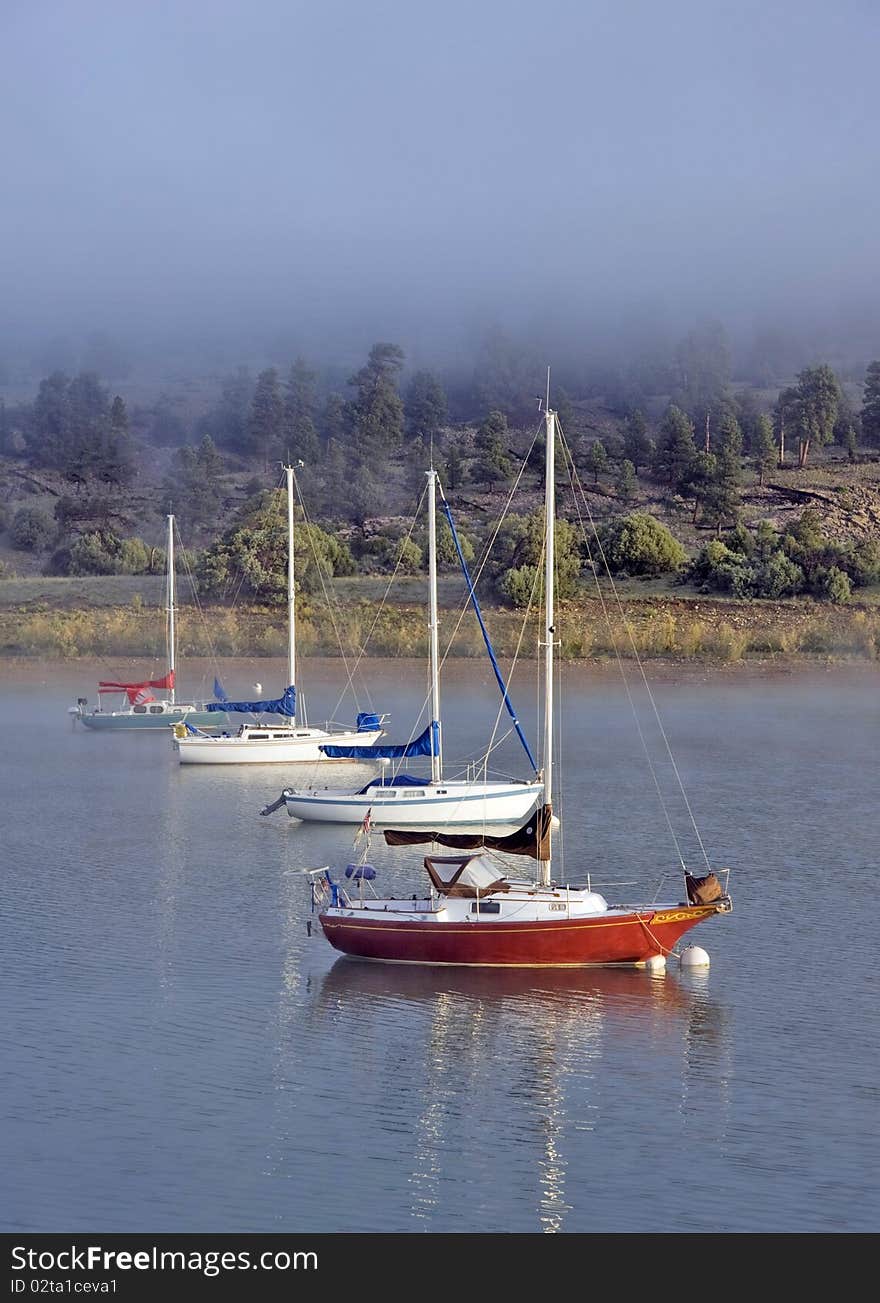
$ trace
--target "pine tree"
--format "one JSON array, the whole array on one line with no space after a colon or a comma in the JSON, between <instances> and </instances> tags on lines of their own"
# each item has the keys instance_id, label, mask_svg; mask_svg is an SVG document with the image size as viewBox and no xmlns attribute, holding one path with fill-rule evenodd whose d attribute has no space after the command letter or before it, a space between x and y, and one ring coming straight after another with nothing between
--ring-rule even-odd
<instances>
[{"instance_id":1,"label":"pine tree","mask_svg":"<svg viewBox=\"0 0 880 1303\"><path fill-rule=\"evenodd\" d=\"M796 388L790 387L780 391L773 412L774 429L779 449L779 467L784 466L786 461L786 436L789 430L793 426L796 416L798 400L798 394Z\"/></svg>"},{"instance_id":2,"label":"pine tree","mask_svg":"<svg viewBox=\"0 0 880 1303\"><path fill-rule=\"evenodd\" d=\"M129 424L126 406L122 397L118 395L113 398L109 416L109 427L104 442L101 476L106 482L117 484L127 482L133 474L133 455L129 433Z\"/></svg>"},{"instance_id":3,"label":"pine tree","mask_svg":"<svg viewBox=\"0 0 880 1303\"><path fill-rule=\"evenodd\" d=\"M346 441L349 431L348 408L346 402L339 393L329 393L320 416L320 434L325 444L329 446L331 442L341 445Z\"/></svg>"},{"instance_id":4,"label":"pine tree","mask_svg":"<svg viewBox=\"0 0 880 1303\"><path fill-rule=\"evenodd\" d=\"M640 409L634 409L627 421L623 441L623 449L625 457L629 459L632 464L636 476L640 467L649 464L653 451L653 444L648 434L646 421L644 415Z\"/></svg>"},{"instance_id":5,"label":"pine tree","mask_svg":"<svg viewBox=\"0 0 880 1303\"><path fill-rule=\"evenodd\" d=\"M37 395L33 405L27 438L28 445L34 460L38 466L51 466L64 471L71 451L72 431L69 395L70 380L63 371L55 371L40 383Z\"/></svg>"},{"instance_id":6,"label":"pine tree","mask_svg":"<svg viewBox=\"0 0 880 1303\"><path fill-rule=\"evenodd\" d=\"M270 459L280 459L282 450L284 410L284 404L277 369L269 368L259 374L249 412L247 428L249 451L260 459L264 470L268 469Z\"/></svg>"},{"instance_id":7,"label":"pine tree","mask_svg":"<svg viewBox=\"0 0 880 1303\"><path fill-rule=\"evenodd\" d=\"M670 405L662 422L654 454L654 474L674 486L686 483L696 457L693 425L686 415L675 405Z\"/></svg>"},{"instance_id":8,"label":"pine tree","mask_svg":"<svg viewBox=\"0 0 880 1303\"><path fill-rule=\"evenodd\" d=\"M397 387L397 379L404 362L404 353L398 346L388 343L377 343L372 347L367 364L348 381L357 391L352 407L354 433L364 458L375 457L399 447L402 437L404 421L404 409Z\"/></svg>"},{"instance_id":9,"label":"pine tree","mask_svg":"<svg viewBox=\"0 0 880 1303\"><path fill-rule=\"evenodd\" d=\"M464 484L466 477L466 468L459 449L457 441L452 441L449 446L446 461L446 486L451 491L457 490Z\"/></svg>"},{"instance_id":10,"label":"pine tree","mask_svg":"<svg viewBox=\"0 0 880 1303\"><path fill-rule=\"evenodd\" d=\"M759 485L764 486L765 477L778 463L778 449L774 438L771 420L767 415L761 414L756 420L753 426L751 442L751 455L753 464L759 479Z\"/></svg>"},{"instance_id":11,"label":"pine tree","mask_svg":"<svg viewBox=\"0 0 880 1303\"><path fill-rule=\"evenodd\" d=\"M880 447L880 361L874 361L867 367L864 389L863 405L861 415L862 435L866 444L875 447Z\"/></svg>"},{"instance_id":12,"label":"pine tree","mask_svg":"<svg viewBox=\"0 0 880 1303\"><path fill-rule=\"evenodd\" d=\"M624 502L628 502L635 496L636 486L636 477L635 468L631 460L625 457L620 466L615 485L617 494Z\"/></svg>"},{"instance_id":13,"label":"pine tree","mask_svg":"<svg viewBox=\"0 0 880 1303\"><path fill-rule=\"evenodd\" d=\"M594 475L594 483L598 485L600 474L606 471L608 467L608 457L604 444L599 440L594 440L589 447L586 460L588 468Z\"/></svg>"},{"instance_id":14,"label":"pine tree","mask_svg":"<svg viewBox=\"0 0 880 1303\"><path fill-rule=\"evenodd\" d=\"M491 487L496 483L508 480L511 474L511 466L505 450L508 433L507 417L500 411L493 409L479 427L475 440L477 460L472 472L474 479Z\"/></svg>"},{"instance_id":15,"label":"pine tree","mask_svg":"<svg viewBox=\"0 0 880 1303\"><path fill-rule=\"evenodd\" d=\"M822 365L804 369L798 376L795 418L799 444L798 466L802 467L806 465L810 449L814 444L820 447L831 442L841 396L840 386L834 371L827 365Z\"/></svg>"},{"instance_id":16,"label":"pine tree","mask_svg":"<svg viewBox=\"0 0 880 1303\"><path fill-rule=\"evenodd\" d=\"M249 450L248 429L248 418L255 387L250 371L246 366L240 366L235 373L227 377L223 384L220 403L209 417L209 428L222 446L244 453Z\"/></svg>"},{"instance_id":17,"label":"pine tree","mask_svg":"<svg viewBox=\"0 0 880 1303\"><path fill-rule=\"evenodd\" d=\"M414 374L407 390L405 405L406 429L410 438L420 437L429 445L435 440L446 418L447 410L447 396L441 384L431 372L422 370Z\"/></svg>"},{"instance_id":18,"label":"pine tree","mask_svg":"<svg viewBox=\"0 0 880 1303\"><path fill-rule=\"evenodd\" d=\"M314 418L316 404L315 389L316 376L302 357L298 357L291 367L286 386L283 423L284 454L296 459L300 459L307 465L314 465L319 455L319 443Z\"/></svg>"}]
</instances>

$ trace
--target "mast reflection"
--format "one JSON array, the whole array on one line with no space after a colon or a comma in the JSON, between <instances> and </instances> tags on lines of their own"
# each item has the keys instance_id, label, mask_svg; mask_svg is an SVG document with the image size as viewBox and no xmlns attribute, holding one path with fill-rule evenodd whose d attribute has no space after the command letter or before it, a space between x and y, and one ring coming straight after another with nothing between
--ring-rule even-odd
<instances>
[{"instance_id":1,"label":"mast reflection","mask_svg":"<svg viewBox=\"0 0 880 1303\"><path fill-rule=\"evenodd\" d=\"M668 973L660 975L633 969L532 969L440 968L377 964L341 956L318 981L314 1013L338 1035L350 1017L357 1019L358 1036L371 1045L405 1034L411 1057L404 1078L391 1075L391 1091L377 1104L382 1115L411 1118L412 1142L401 1177L410 1187L410 1215L428 1231L449 1220L450 1185L465 1179L473 1166L472 1187L482 1183L495 1146L505 1166L512 1166L523 1189L532 1186L536 1229L548 1234L569 1230L577 1195L569 1190L573 1145L600 1125L607 1080L601 1072L610 1037L618 1047L623 1037L668 1054L677 1045L684 1056L715 1016L705 990Z\"/></svg>"}]
</instances>

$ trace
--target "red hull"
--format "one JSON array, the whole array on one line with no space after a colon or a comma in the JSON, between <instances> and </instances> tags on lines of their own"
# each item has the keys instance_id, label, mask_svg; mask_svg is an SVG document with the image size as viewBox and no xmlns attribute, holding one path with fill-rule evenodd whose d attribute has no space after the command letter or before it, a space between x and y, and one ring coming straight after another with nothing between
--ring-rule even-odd
<instances>
[{"instance_id":1,"label":"red hull","mask_svg":"<svg viewBox=\"0 0 880 1303\"><path fill-rule=\"evenodd\" d=\"M612 964L637 964L672 951L678 940L698 922L725 910L726 906L710 905L684 905L617 916L515 923L399 922L386 918L365 919L319 915L327 940L337 949L349 955L388 962L484 966L539 967L571 967Z\"/></svg>"}]
</instances>

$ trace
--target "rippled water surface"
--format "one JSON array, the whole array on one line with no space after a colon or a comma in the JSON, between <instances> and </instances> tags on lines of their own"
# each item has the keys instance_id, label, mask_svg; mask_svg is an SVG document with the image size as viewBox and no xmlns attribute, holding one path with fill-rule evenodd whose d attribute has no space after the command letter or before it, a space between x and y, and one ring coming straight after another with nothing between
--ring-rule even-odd
<instances>
[{"instance_id":1,"label":"rippled water surface","mask_svg":"<svg viewBox=\"0 0 880 1303\"><path fill-rule=\"evenodd\" d=\"M708 921L688 936L712 955L709 971L503 972L412 970L346 961L305 927L309 907L300 867L348 861L353 833L258 813L293 776L281 766L223 770L180 768L165 734L96 735L71 726L65 708L98 676L95 668L1 667L3 732L2 1049L2 1229L32 1231L561 1231L876 1231L880 1222L878 1115L878 674L870 672L661 676L655 697L710 862L732 868L733 915ZM666 880L676 899L675 852L619 677L573 670L565 673L560 775L564 864L574 880L591 870L594 885ZM460 662L446 675L444 716L449 760L477 751L491 728L497 701L482 668ZM374 705L391 711L405 737L426 688L422 667L384 663L369 668ZM649 712L639 712L680 848L698 871L701 852ZM375 838L369 854L387 891L420 886L419 849L391 849ZM333 707L340 663L310 669L315 706ZM509 741L496 753L500 770L527 775ZM249 692L254 667L228 675L232 690ZM522 713L534 737L534 700Z\"/></svg>"}]
</instances>

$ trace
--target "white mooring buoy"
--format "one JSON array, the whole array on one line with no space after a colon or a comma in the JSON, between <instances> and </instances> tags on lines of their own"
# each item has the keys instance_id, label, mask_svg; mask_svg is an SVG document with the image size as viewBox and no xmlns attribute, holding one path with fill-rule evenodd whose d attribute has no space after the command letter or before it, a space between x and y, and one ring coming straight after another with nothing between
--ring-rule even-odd
<instances>
[{"instance_id":1,"label":"white mooring buoy","mask_svg":"<svg viewBox=\"0 0 880 1303\"><path fill-rule=\"evenodd\" d=\"M709 953L700 947L692 945L684 948L681 953L680 958L680 963L681 967L708 967L710 963Z\"/></svg>"},{"instance_id":2,"label":"white mooring buoy","mask_svg":"<svg viewBox=\"0 0 880 1303\"><path fill-rule=\"evenodd\" d=\"M645 961L645 967L647 971L656 972L661 972L665 971L666 965L666 959L664 955L660 954L651 957Z\"/></svg>"}]
</instances>

